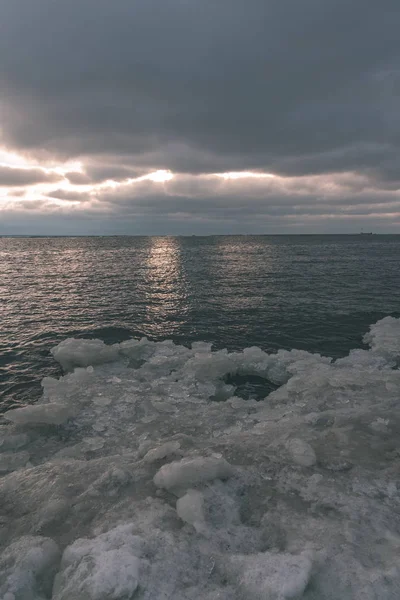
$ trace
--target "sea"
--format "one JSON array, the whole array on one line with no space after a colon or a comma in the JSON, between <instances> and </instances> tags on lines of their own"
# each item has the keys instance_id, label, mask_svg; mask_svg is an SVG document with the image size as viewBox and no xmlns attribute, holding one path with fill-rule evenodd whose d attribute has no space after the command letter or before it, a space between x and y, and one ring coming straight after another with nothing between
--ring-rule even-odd
<instances>
[{"instance_id":1,"label":"sea","mask_svg":"<svg viewBox=\"0 0 400 600\"><path fill-rule=\"evenodd\" d=\"M0 600L346 600L399 600L400 584L400 235L345 235L25 237L0 237Z\"/></svg>"},{"instance_id":2,"label":"sea","mask_svg":"<svg viewBox=\"0 0 400 600\"><path fill-rule=\"evenodd\" d=\"M238 350L255 345L266 351L297 348L337 358L346 355L351 348L363 347L362 338L371 324L387 315L400 316L400 235L327 235L144 237L1 237L0 242L0 390L3 408L33 402L41 393L40 382L44 376L62 373L50 353L50 349L67 337L101 339L107 344L145 337L154 341L170 339L179 344L188 345L195 341L211 342L216 349Z\"/></svg>"}]
</instances>

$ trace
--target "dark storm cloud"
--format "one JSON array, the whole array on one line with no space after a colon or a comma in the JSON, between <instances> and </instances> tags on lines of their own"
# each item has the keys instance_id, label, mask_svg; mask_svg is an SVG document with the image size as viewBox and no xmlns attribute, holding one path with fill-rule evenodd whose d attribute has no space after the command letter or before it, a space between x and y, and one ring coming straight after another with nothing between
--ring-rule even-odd
<instances>
[{"instance_id":1,"label":"dark storm cloud","mask_svg":"<svg viewBox=\"0 0 400 600\"><path fill-rule=\"evenodd\" d=\"M260 169L293 175L373 168L381 181L392 178L391 170L399 155L400 133L398 94L400 87L399 37L400 11L398 0L258 0L114 0L38 0L4 0L0 4L0 100L3 117L3 135L8 145L30 152L71 157L83 155L102 164L104 153L129 156L133 168L169 168L183 172L209 172L245 169ZM109 176L95 168L90 178Z\"/></svg>"},{"instance_id":2,"label":"dark storm cloud","mask_svg":"<svg viewBox=\"0 0 400 600\"><path fill-rule=\"evenodd\" d=\"M46 172L41 169L28 169L15 167L15 168L0 165L0 186L9 187L19 187L25 185L29 185L43 183L53 183L59 181L64 178L56 173Z\"/></svg>"}]
</instances>

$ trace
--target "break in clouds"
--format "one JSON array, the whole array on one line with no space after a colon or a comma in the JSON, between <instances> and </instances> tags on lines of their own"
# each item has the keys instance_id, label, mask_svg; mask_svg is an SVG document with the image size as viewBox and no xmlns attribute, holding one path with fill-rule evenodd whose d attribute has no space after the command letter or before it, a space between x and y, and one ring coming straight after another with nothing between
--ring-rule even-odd
<instances>
[{"instance_id":1,"label":"break in clouds","mask_svg":"<svg viewBox=\"0 0 400 600\"><path fill-rule=\"evenodd\" d=\"M400 45L399 41L400 11L397 1L345 0L222 0L218 2L187 0L80 0L58 1L4 0L0 7L0 233L244 233L357 231L361 229L400 232Z\"/></svg>"}]
</instances>

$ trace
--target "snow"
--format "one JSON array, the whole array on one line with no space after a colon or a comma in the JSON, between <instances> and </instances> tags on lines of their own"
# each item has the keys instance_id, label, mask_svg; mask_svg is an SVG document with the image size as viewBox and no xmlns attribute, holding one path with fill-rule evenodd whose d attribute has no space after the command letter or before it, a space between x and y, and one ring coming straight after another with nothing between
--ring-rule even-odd
<instances>
[{"instance_id":1,"label":"snow","mask_svg":"<svg viewBox=\"0 0 400 600\"><path fill-rule=\"evenodd\" d=\"M339 361L297 349L269 354L256 347L237 352L213 351L209 344L195 343L190 349L168 341L157 343L143 339L107 346L98 340L66 340L52 351L67 373L63 377L43 379L43 396L36 405L8 411L0 422L0 600L11 600L267 600L303 599L308 600L397 600L400 596L400 490L398 479L400 464L400 320L387 317L371 327L365 338L371 349L356 349ZM279 386L262 401L244 400L223 379L235 375L260 377Z\"/></svg>"}]
</instances>

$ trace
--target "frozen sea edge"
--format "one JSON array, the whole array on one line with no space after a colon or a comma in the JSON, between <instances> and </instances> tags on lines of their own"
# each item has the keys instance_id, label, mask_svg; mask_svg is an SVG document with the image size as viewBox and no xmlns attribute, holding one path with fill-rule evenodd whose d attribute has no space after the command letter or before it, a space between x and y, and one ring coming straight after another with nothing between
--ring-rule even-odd
<instances>
[{"instance_id":1,"label":"frozen sea edge","mask_svg":"<svg viewBox=\"0 0 400 600\"><path fill-rule=\"evenodd\" d=\"M303 598L309 600L392 600L400 598L400 368L400 320L388 316L371 327L365 338L371 350L353 350L348 357L336 360L296 350L268 354L255 347L237 353L213 352L208 344L196 343L190 349L168 342L128 341L108 347L98 340L67 339L51 351L68 374L58 380L45 377L41 402L6 413L0 425L0 600L279 600ZM261 376L279 387L261 402L235 397L235 388L223 382L226 374Z\"/></svg>"}]
</instances>

